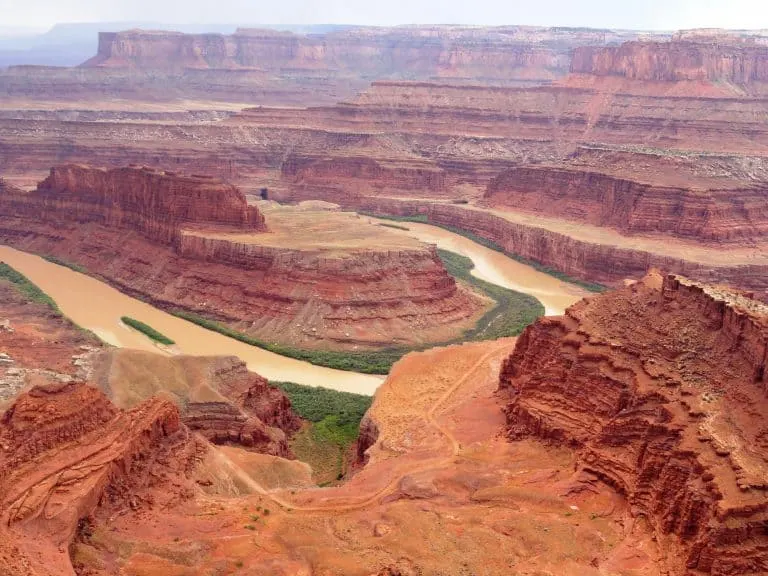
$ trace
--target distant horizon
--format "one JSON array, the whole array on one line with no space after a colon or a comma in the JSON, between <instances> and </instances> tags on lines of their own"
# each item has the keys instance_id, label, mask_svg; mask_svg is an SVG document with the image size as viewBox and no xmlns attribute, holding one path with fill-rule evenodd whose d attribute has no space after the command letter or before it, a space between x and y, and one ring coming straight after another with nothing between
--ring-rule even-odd
<instances>
[{"instance_id":1,"label":"distant horizon","mask_svg":"<svg viewBox=\"0 0 768 576\"><path fill-rule=\"evenodd\" d=\"M181 14L176 3L165 0L102 0L96 3L91 0L0 0L0 13L4 14L0 31L15 28L33 29L43 33L57 25L78 24L115 24L123 22L159 23L168 26L264 26L268 27L337 25L342 26L375 26L382 27L438 25L473 26L527 26L652 31L669 31L708 28L739 30L768 30L768 2L761 0L632 0L619 4L611 0L541 0L532 3L527 0L475 0L470 3L460 0L393 0L381 3L362 3L356 0L284 0L278 3L261 0L218 0L214 4L204 0L187 0Z\"/></svg>"},{"instance_id":2,"label":"distant horizon","mask_svg":"<svg viewBox=\"0 0 768 576\"><path fill-rule=\"evenodd\" d=\"M693 31L760 32L768 33L768 28L757 27L753 28L732 28L713 26L678 28L633 28L590 26L578 26L510 23L500 24L469 24L450 22L408 23L387 25L383 24L362 24L321 22L309 24L294 23L244 22L240 23L230 22L200 22L122 21L108 21L65 21L42 27L26 26L0 26L0 35L35 35L46 34L60 27L95 26L102 25L111 27L126 25L118 31L126 31L134 29L149 31L174 31L174 28L199 28L203 30L207 27L215 28L268 29L289 29L333 27L344 28L412 28L447 27L487 29L513 27L573 30L583 29L599 31L603 30L658 33L667 33Z\"/></svg>"}]
</instances>

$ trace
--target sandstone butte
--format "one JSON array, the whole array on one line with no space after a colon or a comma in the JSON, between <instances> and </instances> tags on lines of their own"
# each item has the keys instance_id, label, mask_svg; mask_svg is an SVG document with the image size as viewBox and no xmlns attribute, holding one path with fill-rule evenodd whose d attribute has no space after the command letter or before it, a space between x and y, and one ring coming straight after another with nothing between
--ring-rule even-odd
<instances>
[{"instance_id":1,"label":"sandstone butte","mask_svg":"<svg viewBox=\"0 0 768 576\"><path fill-rule=\"evenodd\" d=\"M408 355L394 367L361 426L358 471L342 486L324 489L295 487L264 490L236 447L215 447L190 430L173 399L178 394L192 399L227 390L234 363L220 359L157 359L154 367L121 351L92 372L109 369L108 389L101 375L93 380L128 409L119 409L97 388L78 382L41 384L21 394L0 419L0 495L4 517L0 531L0 568L10 576L137 573L160 574L242 570L276 575L326 573L391 576L443 572L548 572L569 576L620 573L636 576L755 575L768 571L765 525L765 365L768 358L768 307L743 294L653 272L634 285L581 301L561 317L540 319L518 339L468 344ZM143 384L155 370L167 393L153 396L155 383ZM218 373L212 380L198 379L213 366Z\"/></svg>"},{"instance_id":2,"label":"sandstone butte","mask_svg":"<svg viewBox=\"0 0 768 576\"><path fill-rule=\"evenodd\" d=\"M763 72L768 50L760 34L697 31L639 41L635 36L589 32L516 29L473 31L432 28L391 32L380 30L335 33L340 46L352 40L390 51L390 38L405 36L416 54L431 42L472 46L511 41L533 52L553 49L567 55L568 65L554 79L512 83L480 74L441 75L434 66L422 76L412 71L418 81L408 81L374 70L353 72L376 80L356 93L294 105L298 88L284 87L284 105L244 108L234 87L226 111L211 105L196 112L151 100L139 83L125 94L135 105L130 113L110 105L73 113L66 101L58 111L9 98L0 109L0 156L8 178L27 184L60 160L119 167L127 157L138 163L175 167L223 177L249 191L267 187L271 198L289 200L324 199L347 207L396 214L427 214L437 222L475 232L518 254L583 279L618 285L626 277L638 278L654 266L709 282L728 282L763 296L768 287L765 242L765 196L768 168L764 153L768 138L764 123L766 83ZM352 70L354 66L336 58L332 41L325 52L315 52L315 40L279 34L243 31L233 37L166 35L133 31L104 37L93 67L77 69L85 78L93 69L107 78L123 78L154 66L144 55L155 55L156 66L197 65L207 74L246 64L216 57L230 42L242 42L276 68L285 66L309 79L313 70ZM19 88L45 98L46 85L65 86L67 81L32 72L16 79ZM536 187L538 180L548 182L547 190Z\"/></svg>"},{"instance_id":3,"label":"sandstone butte","mask_svg":"<svg viewBox=\"0 0 768 576\"><path fill-rule=\"evenodd\" d=\"M5 186L0 192L0 203L4 217L0 229L3 242L36 253L55 256L84 268L117 286L165 308L183 308L229 323L242 331L265 340L309 347L383 347L449 340L474 324L487 303L456 283L443 266L434 246L425 245L347 214L274 212L271 230L257 207L249 205L240 189L214 179L134 167L106 170L76 165L56 167L31 193Z\"/></svg>"},{"instance_id":4,"label":"sandstone butte","mask_svg":"<svg viewBox=\"0 0 768 576\"><path fill-rule=\"evenodd\" d=\"M766 532L768 453L766 449L766 364L768 360L768 307L745 296L676 276L653 273L629 287L575 304L563 317L540 320L526 330L500 372L501 391L507 396L507 431L511 440L531 436L575 449L579 468L611 485L626 498L635 516L647 519L658 538L671 574L764 574L768 569L768 542Z\"/></svg>"}]
</instances>

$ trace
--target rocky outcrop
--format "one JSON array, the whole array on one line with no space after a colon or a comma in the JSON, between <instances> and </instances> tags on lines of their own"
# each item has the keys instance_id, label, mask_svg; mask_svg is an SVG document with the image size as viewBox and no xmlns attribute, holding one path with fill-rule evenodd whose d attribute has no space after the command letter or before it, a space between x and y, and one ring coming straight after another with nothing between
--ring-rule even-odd
<instances>
[{"instance_id":1,"label":"rocky outcrop","mask_svg":"<svg viewBox=\"0 0 768 576\"><path fill-rule=\"evenodd\" d=\"M183 422L190 430L198 432L208 440L216 444L236 444L263 453L286 458L292 457L285 433L280 428L269 427L258 418L248 416L234 405L226 402L189 402L183 411Z\"/></svg>"},{"instance_id":2,"label":"rocky outcrop","mask_svg":"<svg viewBox=\"0 0 768 576\"><path fill-rule=\"evenodd\" d=\"M430 192L438 195L444 192L446 187L445 172L431 164L415 161L407 162L403 161L388 164L384 161L371 158L353 157L316 158L304 156L300 158L290 157L281 165L281 174L283 178L297 185L324 186L337 184L341 181L345 181L345 187L354 188L357 192L369 191L373 192L385 190L390 193L395 190Z\"/></svg>"},{"instance_id":3,"label":"rocky outcrop","mask_svg":"<svg viewBox=\"0 0 768 576\"><path fill-rule=\"evenodd\" d=\"M362 345L371 347L449 339L473 321L484 304L459 286L444 268L435 248L389 234L389 242L368 241L356 231L339 230L353 238L339 244L332 233L325 244L317 244L311 233L300 246L297 232L261 234L265 224L258 209L248 205L237 189L200 177L186 178L132 168L125 171L128 180L118 185L121 170L108 172L68 167L43 182L35 192L0 194L0 206L6 217L0 225L2 241L38 253L53 255L83 267L131 293L138 294L165 308L183 308L234 324L236 328L259 338L311 347L333 345L350 348ZM386 232L349 215L339 226L369 226L371 233L387 236ZM318 225L317 219L308 219L306 225Z\"/></svg>"},{"instance_id":4,"label":"rocky outcrop","mask_svg":"<svg viewBox=\"0 0 768 576\"><path fill-rule=\"evenodd\" d=\"M764 529L768 508L766 474L768 468L766 374L768 359L768 307L743 295L699 284L674 275L663 277L654 273L630 287L586 300L571 307L563 317L541 319L525 331L512 354L504 364L500 378L501 391L508 396L507 425L511 439L532 436L577 448L579 467L602 478L628 498L634 514L647 518L669 551L667 559L672 574L700 573L721 575L756 574L768 570L768 544Z\"/></svg>"},{"instance_id":5,"label":"rocky outcrop","mask_svg":"<svg viewBox=\"0 0 768 576\"><path fill-rule=\"evenodd\" d=\"M737 43L727 37L722 41L679 40L668 42L655 42L635 41L616 46L575 48L570 72L600 76L621 76L632 80L673 82L686 81L729 82L742 85L757 82L768 82L768 46L749 42Z\"/></svg>"},{"instance_id":6,"label":"rocky outcrop","mask_svg":"<svg viewBox=\"0 0 768 576\"><path fill-rule=\"evenodd\" d=\"M95 360L94 379L98 386L119 408L130 409L154 396L169 397L179 407L182 423L215 444L236 444L257 452L288 458L293 457L287 441L291 434L300 428L301 421L291 408L291 402L283 392L271 386L265 378L248 370L245 363L236 357L203 357L179 355L171 357L129 349L110 349L100 354Z\"/></svg>"},{"instance_id":7,"label":"rocky outcrop","mask_svg":"<svg viewBox=\"0 0 768 576\"><path fill-rule=\"evenodd\" d=\"M184 479L184 471L193 465L197 447L180 420L177 408L167 400L154 398L127 412L120 411L99 391L82 383L71 383L37 387L20 397L0 420L0 500L2 504L2 540L16 542L18 554L6 568L8 574L73 574L66 547L74 536L80 520L89 515L100 504L121 502L135 508L156 497L167 503L190 497L191 493ZM148 491L161 486L162 490L151 496Z\"/></svg>"},{"instance_id":8,"label":"rocky outcrop","mask_svg":"<svg viewBox=\"0 0 768 576\"><path fill-rule=\"evenodd\" d=\"M85 166L67 165L52 168L49 176L39 184L36 191L28 195L6 196L12 214L23 217L36 213L42 220L64 223L95 223L102 226L139 231L152 240L167 244L178 244L183 226L224 227L247 231L262 231L266 229L263 217L256 208L248 205L244 196L237 188L206 176L187 176L145 168L133 167L105 170Z\"/></svg>"},{"instance_id":9,"label":"rocky outcrop","mask_svg":"<svg viewBox=\"0 0 768 576\"><path fill-rule=\"evenodd\" d=\"M768 184L746 188L718 189L690 186L686 188L643 182L590 170L553 166L523 166L505 171L490 181L484 199L492 206L532 212L600 226L609 226L626 233L653 232L708 241L741 241L765 237L768 232Z\"/></svg>"},{"instance_id":10,"label":"rocky outcrop","mask_svg":"<svg viewBox=\"0 0 768 576\"><path fill-rule=\"evenodd\" d=\"M92 358L99 353L102 343L96 336L79 328L66 318L52 310L47 304L34 302L13 283L0 279L0 412L26 387L45 382L64 382L87 379L90 373Z\"/></svg>"}]
</instances>

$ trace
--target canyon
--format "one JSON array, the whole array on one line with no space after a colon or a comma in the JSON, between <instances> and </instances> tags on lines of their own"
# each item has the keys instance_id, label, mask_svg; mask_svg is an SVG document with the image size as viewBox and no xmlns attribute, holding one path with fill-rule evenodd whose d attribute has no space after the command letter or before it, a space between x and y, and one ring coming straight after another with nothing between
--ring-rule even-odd
<instances>
[{"instance_id":1,"label":"canyon","mask_svg":"<svg viewBox=\"0 0 768 576\"><path fill-rule=\"evenodd\" d=\"M102 33L96 55L75 68L10 67L0 75L0 256L52 294L55 304L33 303L0 278L0 502L0 570L13 576L217 573L393 575L509 573L578 576L755 576L768 572L766 402L768 347L768 39L764 32L705 30L659 33L561 28L425 26L389 28L353 27L308 34L247 29L228 34L186 34L139 30ZM481 247L507 264L476 266L472 276L540 296L547 312L516 337L446 346L483 318L491 303L449 274L437 248L476 255ZM303 383L375 394L351 446L333 440L342 472L325 476L297 458L322 446L306 442L340 433L326 422L302 421L286 394L268 382L295 378ZM166 313L183 309L278 350L369 354L396 346L419 348L397 360L384 380L280 357ZM160 346L119 321L132 313L177 342ZM111 303L94 321L76 292ZM102 281L126 293L107 297Z\"/></svg>"},{"instance_id":2,"label":"canyon","mask_svg":"<svg viewBox=\"0 0 768 576\"><path fill-rule=\"evenodd\" d=\"M545 570L567 575L760 574L766 569L764 523L766 465L763 450L767 308L750 296L655 272L625 288L589 297L570 307L564 316L540 319L518 338L432 349L408 355L394 367L362 422L357 448L357 471L343 485L321 489L296 484L265 490L257 479L265 463L244 465L242 448L212 445L189 429L196 424L195 402L222 392L245 407L255 406L224 383L241 381L242 369L233 359L143 358L130 351L106 351L107 381L97 362L92 387L73 382L34 387L20 396L2 421L3 449L13 455L5 469L33 483L28 453L34 445L36 467L68 465L87 474L67 472L68 481L39 513L32 500L4 526L2 560L8 574L65 574L70 557L77 575L245 568L279 574L341 570L348 574L437 573L462 564L468 571ZM260 414L281 415L269 396L257 396L270 407ZM172 398L190 398L186 419ZM138 448L130 431L150 429ZM160 383L170 395L144 399ZM113 443L116 423L131 423ZM98 430L101 434L84 449L82 442ZM46 425L41 431L39 414L45 411ZM47 558L47 572L35 561ZM277 419L290 423L290 412ZM297 468L288 476L303 477Z\"/></svg>"},{"instance_id":3,"label":"canyon","mask_svg":"<svg viewBox=\"0 0 768 576\"><path fill-rule=\"evenodd\" d=\"M271 228L258 208L249 204L239 189L207 177L189 176L138 167L108 170L70 165L54 168L32 193L5 187L0 198L4 214L0 235L5 243L80 266L122 288L168 310L178 307L226 322L248 335L305 347L378 347L448 340L474 324L486 306L485 301L454 282L431 247L362 222L351 214L284 209L272 211Z\"/></svg>"},{"instance_id":4,"label":"canyon","mask_svg":"<svg viewBox=\"0 0 768 576\"><path fill-rule=\"evenodd\" d=\"M673 573L758 574L768 569L764 529L766 501L764 433L765 429L765 368L768 346L768 307L744 295L692 282L680 276L651 273L639 282L615 292L587 299L569 309L565 316L540 321L528 328L501 370L500 383L509 401L506 409L507 429L510 438L537 437L576 449L579 469L610 484L627 497L634 514L647 518L658 536Z\"/></svg>"},{"instance_id":5,"label":"canyon","mask_svg":"<svg viewBox=\"0 0 768 576\"><path fill-rule=\"evenodd\" d=\"M400 200L456 202L454 223L501 218L515 222L503 235L524 234L526 240L504 246L512 252L581 279L614 285L658 266L708 282L730 281L738 287L765 293L765 184L768 179L765 158L765 83L759 71L766 54L761 34L702 31L639 39L623 33L526 30L458 30L438 28L333 32L319 50L317 37L243 30L231 36L146 33L138 31L104 35L98 56L76 72L122 75L178 68L206 73L227 69L239 73L258 60L267 75L290 69L296 78L347 73L367 78L346 94L297 105L289 97L277 103L266 97L250 108L233 89L228 102L205 101L190 93L186 102L164 102L136 93L75 108L73 102L7 100L0 115L0 154L7 180L27 188L61 160L114 167L126 161L226 178L254 198L266 187L270 199L292 202L321 199L361 211L376 203L401 215L414 205L395 206ZM501 74L443 73L436 63L443 57L425 50L407 78L392 77L372 59L366 71L346 59L352 42L386 52L393 36L416 46L423 41L481 51L494 42L558 51L565 59L555 78L530 77L528 84L511 83ZM380 58L401 72L407 69L394 55ZM460 208L478 209L463 215Z\"/></svg>"}]
</instances>

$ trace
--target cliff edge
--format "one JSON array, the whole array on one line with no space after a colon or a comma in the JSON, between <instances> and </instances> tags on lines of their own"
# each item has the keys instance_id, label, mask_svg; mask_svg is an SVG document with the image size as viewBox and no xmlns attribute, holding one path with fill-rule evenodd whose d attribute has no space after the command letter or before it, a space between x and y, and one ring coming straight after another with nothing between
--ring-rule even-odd
<instances>
[{"instance_id":1,"label":"cliff edge","mask_svg":"<svg viewBox=\"0 0 768 576\"><path fill-rule=\"evenodd\" d=\"M628 498L634 515L647 518L663 546L671 573L734 574L761 574L768 570L768 542L764 528L768 514L768 467L766 373L768 358L768 307L746 295L696 283L679 276L652 273L634 285L577 303L562 317L541 319L526 330L502 368L499 387L509 400L506 410L508 436L513 439L534 436L578 450L578 466L614 487Z\"/></svg>"}]
</instances>

